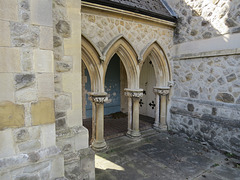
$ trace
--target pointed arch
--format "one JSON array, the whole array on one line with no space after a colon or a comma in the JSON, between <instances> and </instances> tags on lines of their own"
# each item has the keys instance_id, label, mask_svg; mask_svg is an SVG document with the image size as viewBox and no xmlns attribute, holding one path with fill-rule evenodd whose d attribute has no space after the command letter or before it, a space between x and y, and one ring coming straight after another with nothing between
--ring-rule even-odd
<instances>
[{"instance_id":1,"label":"pointed arch","mask_svg":"<svg viewBox=\"0 0 240 180\"><path fill-rule=\"evenodd\" d=\"M171 68L168 60L162 48L157 41L158 40L154 40L151 42L146 46L143 49L140 53L139 60L141 62L140 65L140 71L142 68L143 64L146 60L147 58L151 58L151 60L153 64L154 69L156 78L156 85L157 87L164 86L168 86L168 82L171 81L172 77L171 72Z\"/></svg>"},{"instance_id":2,"label":"pointed arch","mask_svg":"<svg viewBox=\"0 0 240 180\"><path fill-rule=\"evenodd\" d=\"M99 51L97 51L93 44L87 39L86 40L85 36L82 36L82 59L86 66L88 70L90 76L91 82L91 91L96 92L103 92L104 88L103 86L100 65L100 61L99 56L102 54L99 54Z\"/></svg>"},{"instance_id":3,"label":"pointed arch","mask_svg":"<svg viewBox=\"0 0 240 180\"><path fill-rule=\"evenodd\" d=\"M120 58L125 68L127 75L128 84L128 88L137 89L139 88L138 73L139 71L137 67L138 64L137 59L137 54L132 45L121 35L114 38L106 47L103 54L105 56L105 60L103 64L104 70L104 81L108 65L110 61L114 54L117 54Z\"/></svg>"}]
</instances>

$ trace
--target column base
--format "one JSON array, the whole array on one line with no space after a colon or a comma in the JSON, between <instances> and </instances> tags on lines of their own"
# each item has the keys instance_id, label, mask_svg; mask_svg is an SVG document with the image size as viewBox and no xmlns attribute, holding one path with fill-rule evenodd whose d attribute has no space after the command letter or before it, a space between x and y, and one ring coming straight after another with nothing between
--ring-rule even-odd
<instances>
[{"instance_id":1,"label":"column base","mask_svg":"<svg viewBox=\"0 0 240 180\"><path fill-rule=\"evenodd\" d=\"M132 139L136 140L141 139L141 133L139 131L135 131L131 130L132 131L128 131L126 134L126 136Z\"/></svg>"},{"instance_id":2,"label":"column base","mask_svg":"<svg viewBox=\"0 0 240 180\"><path fill-rule=\"evenodd\" d=\"M94 140L91 146L91 148L95 151L100 152L98 151L103 151L107 149L107 145L104 139L104 141L98 141Z\"/></svg>"},{"instance_id":3,"label":"column base","mask_svg":"<svg viewBox=\"0 0 240 180\"><path fill-rule=\"evenodd\" d=\"M163 125L155 126L155 123L153 126L153 130L154 129L157 131L167 131L167 125Z\"/></svg>"}]
</instances>

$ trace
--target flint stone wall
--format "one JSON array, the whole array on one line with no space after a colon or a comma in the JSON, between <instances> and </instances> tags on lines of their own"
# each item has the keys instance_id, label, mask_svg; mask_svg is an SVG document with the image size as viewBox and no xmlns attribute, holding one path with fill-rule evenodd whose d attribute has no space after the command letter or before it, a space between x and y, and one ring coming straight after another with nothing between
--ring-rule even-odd
<instances>
[{"instance_id":1,"label":"flint stone wall","mask_svg":"<svg viewBox=\"0 0 240 180\"><path fill-rule=\"evenodd\" d=\"M208 39L214 37L220 36L224 34L232 34L240 32L240 2L237 0L227 1L229 0L211 0L213 1L205 0L200 0L196 1L188 0L166 0L173 10L174 10L178 17L178 22L176 30L175 28L174 41L176 43L180 43L202 39Z\"/></svg>"},{"instance_id":2,"label":"flint stone wall","mask_svg":"<svg viewBox=\"0 0 240 180\"><path fill-rule=\"evenodd\" d=\"M173 75L174 83L174 95L171 100L170 117L171 119L169 124L169 128L174 131L187 134L189 137L198 139L209 143L218 149L240 155L240 108L240 55L225 55L221 56L183 59L175 59L174 64L174 71Z\"/></svg>"}]
</instances>

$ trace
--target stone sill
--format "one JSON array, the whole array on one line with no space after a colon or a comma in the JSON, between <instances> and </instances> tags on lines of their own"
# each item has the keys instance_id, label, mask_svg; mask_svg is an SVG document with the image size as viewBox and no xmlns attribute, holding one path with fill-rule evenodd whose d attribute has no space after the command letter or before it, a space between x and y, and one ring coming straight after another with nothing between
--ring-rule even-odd
<instances>
[{"instance_id":1,"label":"stone sill","mask_svg":"<svg viewBox=\"0 0 240 180\"><path fill-rule=\"evenodd\" d=\"M221 56L236 55L240 55L240 48L236 48L236 49L217 50L217 51L201 52L197 53L181 54L183 55L173 57L173 59L174 61L183 60L193 59L202 58Z\"/></svg>"}]
</instances>

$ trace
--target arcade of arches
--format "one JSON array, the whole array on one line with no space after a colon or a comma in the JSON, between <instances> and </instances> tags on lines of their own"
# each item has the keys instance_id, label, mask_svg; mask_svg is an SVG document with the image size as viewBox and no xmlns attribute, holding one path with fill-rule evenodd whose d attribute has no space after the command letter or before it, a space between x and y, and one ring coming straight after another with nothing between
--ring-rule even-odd
<instances>
[{"instance_id":1,"label":"arcade of arches","mask_svg":"<svg viewBox=\"0 0 240 180\"><path fill-rule=\"evenodd\" d=\"M150 116L155 118L154 128L165 129L167 128L167 110L168 98L171 86L171 72L169 63L164 52L158 42L154 41L150 44L146 44L140 54L136 53L135 49L129 41L122 35L121 35L114 38L106 47L103 52L102 52L84 36L82 36L82 59L83 63L86 68L83 73L87 73L89 74L86 78L92 83L84 86L85 92L83 89L83 100L87 101L86 93L88 94L91 104L88 102L83 109L83 117L92 117L92 148L96 150L101 150L107 147L104 137L104 111L109 113L119 111L120 109L128 112L128 128L127 135L132 138L138 138L142 135L139 130L139 110L141 107L141 112L145 115ZM109 82L107 80L107 74L110 73L110 68L117 68L112 70L112 73L120 73L120 66L123 72L120 84L120 78L118 79L111 76L113 80ZM117 92L112 93L117 97L110 100L108 99L112 95L106 85L110 83L110 89L116 86ZM145 102L150 98L154 98L154 104L155 108L149 108ZM118 101L119 107L112 108L108 106L103 105L110 102L117 104L115 101ZM120 89L123 89L125 97L120 95ZM127 103L121 103L121 99L127 99ZM126 79L122 78L126 75ZM149 92L146 96L146 91Z\"/></svg>"}]
</instances>

